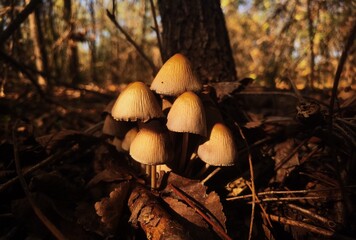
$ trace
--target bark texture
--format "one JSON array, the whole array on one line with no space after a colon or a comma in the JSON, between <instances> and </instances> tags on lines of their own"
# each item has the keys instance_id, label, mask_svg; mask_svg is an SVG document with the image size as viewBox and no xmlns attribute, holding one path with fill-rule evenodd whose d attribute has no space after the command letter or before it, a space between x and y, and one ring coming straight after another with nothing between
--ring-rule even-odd
<instances>
[{"instance_id":1,"label":"bark texture","mask_svg":"<svg viewBox=\"0 0 356 240\"><path fill-rule=\"evenodd\" d=\"M201 80L203 83L211 82L234 81L237 79L235 67L223 13L221 9L219 0L159 0L158 3L162 21L163 31L162 35L163 53L164 60L179 52L187 56Z\"/></svg>"},{"instance_id":2,"label":"bark texture","mask_svg":"<svg viewBox=\"0 0 356 240\"><path fill-rule=\"evenodd\" d=\"M158 199L151 193L143 187L137 186L133 190L129 198L128 204L131 212L131 216L129 221L134 225L139 225L144 231L148 239L152 239L183 240L193 239L191 237L184 227L167 212L161 205Z\"/></svg>"}]
</instances>

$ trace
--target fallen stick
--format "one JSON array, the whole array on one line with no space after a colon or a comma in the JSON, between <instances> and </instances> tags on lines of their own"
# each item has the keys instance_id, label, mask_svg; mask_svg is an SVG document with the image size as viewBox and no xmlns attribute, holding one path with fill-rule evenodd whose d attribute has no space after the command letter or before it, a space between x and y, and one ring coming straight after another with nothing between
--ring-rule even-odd
<instances>
[{"instance_id":1,"label":"fallen stick","mask_svg":"<svg viewBox=\"0 0 356 240\"><path fill-rule=\"evenodd\" d=\"M187 240L192 238L187 230L170 214L166 210L160 203L158 198L152 194L149 190L138 184L132 191L128 201L128 205L131 212L131 215L129 221L134 226L140 226L145 233L148 239L176 239Z\"/></svg>"}]
</instances>

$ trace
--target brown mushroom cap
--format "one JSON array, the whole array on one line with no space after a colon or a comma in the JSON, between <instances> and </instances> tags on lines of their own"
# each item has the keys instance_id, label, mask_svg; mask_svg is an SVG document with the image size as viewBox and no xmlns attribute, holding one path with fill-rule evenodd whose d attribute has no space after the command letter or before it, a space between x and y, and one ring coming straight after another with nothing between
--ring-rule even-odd
<instances>
[{"instance_id":1,"label":"brown mushroom cap","mask_svg":"<svg viewBox=\"0 0 356 240\"><path fill-rule=\"evenodd\" d=\"M111 114L115 120L124 121L135 121L140 120L144 122L148 121L149 119L156 118L165 117L158 102L153 93L144 83L140 82L135 82L128 85L126 89L119 95L112 109Z\"/></svg>"},{"instance_id":2,"label":"brown mushroom cap","mask_svg":"<svg viewBox=\"0 0 356 240\"><path fill-rule=\"evenodd\" d=\"M236 149L232 134L229 128L224 125L225 124L220 123L216 123L213 127L211 131L209 140L200 145L198 149L197 153L201 160L202 160L208 164L214 166L229 166L234 165L234 160L236 156Z\"/></svg>"},{"instance_id":3,"label":"brown mushroom cap","mask_svg":"<svg viewBox=\"0 0 356 240\"><path fill-rule=\"evenodd\" d=\"M126 134L122 142L122 149L126 151L129 151L131 144L133 140L136 136L138 132L138 131L137 127L133 127L135 128L130 129Z\"/></svg>"},{"instance_id":4,"label":"brown mushroom cap","mask_svg":"<svg viewBox=\"0 0 356 240\"><path fill-rule=\"evenodd\" d=\"M151 85L151 90L152 90L159 94L171 96L178 96L186 91L195 91L193 92L201 91L202 85L194 73L192 69L190 61L183 55L179 53L177 53L167 60L161 68L154 79Z\"/></svg>"},{"instance_id":5,"label":"brown mushroom cap","mask_svg":"<svg viewBox=\"0 0 356 240\"><path fill-rule=\"evenodd\" d=\"M143 164L150 165L157 165L166 163L171 157L172 147L170 137L168 131L163 128L158 121L151 121L151 122L144 124L135 137L132 142L130 148L130 154L133 159Z\"/></svg>"},{"instance_id":6,"label":"brown mushroom cap","mask_svg":"<svg viewBox=\"0 0 356 240\"><path fill-rule=\"evenodd\" d=\"M185 92L176 99L171 108L168 114L167 119L167 126L169 130L176 132L187 132L201 135L206 137L207 133L205 113L203 105L201 101L197 95L192 92Z\"/></svg>"}]
</instances>

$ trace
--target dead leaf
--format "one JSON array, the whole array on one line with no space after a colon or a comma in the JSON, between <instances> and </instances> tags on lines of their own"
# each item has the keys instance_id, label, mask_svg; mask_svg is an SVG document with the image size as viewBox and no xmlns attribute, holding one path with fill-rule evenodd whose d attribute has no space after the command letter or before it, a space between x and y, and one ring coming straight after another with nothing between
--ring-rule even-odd
<instances>
[{"instance_id":1,"label":"dead leaf","mask_svg":"<svg viewBox=\"0 0 356 240\"><path fill-rule=\"evenodd\" d=\"M207 195L207 187L200 183L200 181L188 179L171 172L168 175L167 184L171 184L175 186L181 190L188 195L202 206L210 213L210 215L214 216L215 220L219 224L226 230L225 222L227 220L223 211L223 207L220 201L220 198L216 192L211 192ZM182 201L179 197L172 193L170 188L166 187L163 191L163 198L170 206L175 212L184 214L182 216L191 222L199 226L205 225L200 220L200 216L195 212L198 217L191 213L190 207L184 204L180 204L172 200L172 198L177 200Z\"/></svg>"},{"instance_id":2,"label":"dead leaf","mask_svg":"<svg viewBox=\"0 0 356 240\"><path fill-rule=\"evenodd\" d=\"M110 193L109 197L105 198L98 202L96 202L94 206L97 214L100 217L101 221L105 228L112 231L117 230L117 226L119 225L123 210L125 203L127 202L128 192L130 185L128 181L120 183L117 188L116 188Z\"/></svg>"},{"instance_id":3,"label":"dead leaf","mask_svg":"<svg viewBox=\"0 0 356 240\"><path fill-rule=\"evenodd\" d=\"M281 143L275 145L274 149L276 153L274 157L275 162L275 166L278 166L280 162L284 160L294 148L295 147L294 140L292 139L287 139L287 140ZM297 152L286 162L284 163L282 167L277 170L276 176L274 180L277 182L283 182L286 176L287 177L288 176L290 172L294 170L295 167L299 165L299 161L298 152Z\"/></svg>"},{"instance_id":4,"label":"dead leaf","mask_svg":"<svg viewBox=\"0 0 356 240\"><path fill-rule=\"evenodd\" d=\"M132 176L123 168L119 168L115 169L109 168L111 169L105 169L97 174L88 182L87 187L91 187L99 183L100 182L108 182L121 181L128 180L132 179Z\"/></svg>"}]
</instances>

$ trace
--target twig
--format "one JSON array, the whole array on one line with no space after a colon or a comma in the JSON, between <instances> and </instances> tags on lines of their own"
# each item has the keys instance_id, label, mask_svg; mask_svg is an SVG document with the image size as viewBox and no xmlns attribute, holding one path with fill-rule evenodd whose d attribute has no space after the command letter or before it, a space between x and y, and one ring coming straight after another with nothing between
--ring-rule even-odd
<instances>
[{"instance_id":1,"label":"twig","mask_svg":"<svg viewBox=\"0 0 356 240\"><path fill-rule=\"evenodd\" d=\"M24 177L37 170L51 162L53 162L59 159L63 156L73 151L74 150L70 149L69 150L62 152L60 151L50 156L44 160L28 169L21 174L24 176ZM9 187L15 183L19 180L19 176L17 176L13 178L6 182L1 185L0 186L0 192L4 191L5 190Z\"/></svg>"},{"instance_id":2,"label":"twig","mask_svg":"<svg viewBox=\"0 0 356 240\"><path fill-rule=\"evenodd\" d=\"M296 210L308 216L321 222L322 223L326 224L327 226L331 228L335 228L336 227L336 223L333 221L317 214L311 211L300 207L294 204L287 204L288 207L292 209Z\"/></svg>"},{"instance_id":3,"label":"twig","mask_svg":"<svg viewBox=\"0 0 356 240\"><path fill-rule=\"evenodd\" d=\"M248 143L239 125L235 122L234 123L236 127L237 127L244 142L245 143L248 155L249 166L250 174L251 185L252 199L252 203L251 216L249 232L249 240L252 239L252 234L254 218L255 210L255 204L257 197L255 189L254 180L254 171L252 162L252 158Z\"/></svg>"},{"instance_id":4,"label":"twig","mask_svg":"<svg viewBox=\"0 0 356 240\"><path fill-rule=\"evenodd\" d=\"M114 14L112 13L107 9L106 8L106 12L108 17L111 21L124 35L126 39L129 43L131 43L141 56L147 62L151 68L153 72L153 75L155 75L157 71L157 69L153 62L152 61L144 52L141 48L130 36L122 27L117 21Z\"/></svg>"},{"instance_id":5,"label":"twig","mask_svg":"<svg viewBox=\"0 0 356 240\"><path fill-rule=\"evenodd\" d=\"M314 226L306 223L293 220L287 218L274 215L272 215L270 214L269 216L272 221L278 222L284 224L302 228L309 230L311 232L325 236L326 236L330 237L334 235L334 231L329 230Z\"/></svg>"},{"instance_id":6,"label":"twig","mask_svg":"<svg viewBox=\"0 0 356 240\"><path fill-rule=\"evenodd\" d=\"M183 191L179 189L172 184L169 184L175 194L176 194L181 198L192 208L202 216L221 236L222 237L227 240L232 240L226 233L224 229L219 225L214 223L206 214L195 205L195 203L185 196L182 192Z\"/></svg>"},{"instance_id":7,"label":"twig","mask_svg":"<svg viewBox=\"0 0 356 240\"><path fill-rule=\"evenodd\" d=\"M328 188L326 189L315 189L307 190L295 190L281 191L283 190L277 191L269 191L257 193L257 196L273 195L292 194L305 194L313 192L335 191L337 191L342 190L339 188ZM252 197L252 194L247 194L245 195L227 198L225 199L228 201L243 199L250 198ZM356 186L350 185L352 186L345 186L345 188L356 188Z\"/></svg>"},{"instance_id":8,"label":"twig","mask_svg":"<svg viewBox=\"0 0 356 240\"><path fill-rule=\"evenodd\" d=\"M309 153L305 156L299 161L299 165L303 164L305 162L309 159L317 152L323 147L320 146L315 147L310 153Z\"/></svg>"},{"instance_id":9,"label":"twig","mask_svg":"<svg viewBox=\"0 0 356 240\"><path fill-rule=\"evenodd\" d=\"M258 203L262 211L262 214L265 218L269 226L272 227L272 224L268 215L265 209L257 195L256 196L256 203ZM248 182L246 182L246 184L250 189L251 191L252 187L251 184Z\"/></svg>"},{"instance_id":10,"label":"twig","mask_svg":"<svg viewBox=\"0 0 356 240\"><path fill-rule=\"evenodd\" d=\"M17 16L10 24L0 35L0 49L2 49L2 46L5 42L18 28L27 18L35 9L37 5L41 3L41 0L31 0L26 6Z\"/></svg>"},{"instance_id":11,"label":"twig","mask_svg":"<svg viewBox=\"0 0 356 240\"><path fill-rule=\"evenodd\" d=\"M157 21L156 13L154 4L153 0L150 0L151 9L154 22L155 27L154 29L156 33L157 39L158 44L160 52L162 63L165 61L165 55L163 51L162 45L161 38Z\"/></svg>"},{"instance_id":12,"label":"twig","mask_svg":"<svg viewBox=\"0 0 356 240\"><path fill-rule=\"evenodd\" d=\"M20 164L19 155L16 136L15 137L15 133L17 126L17 122L16 122L13 129L12 133L13 143L14 153L14 157L16 168L17 173L22 187L29 202L34 212L39 219L53 235L54 236L58 239L62 240L66 239L66 238L58 228L45 216L40 208L36 205L34 200L31 195L31 193L28 188L27 184L22 173L22 170Z\"/></svg>"},{"instance_id":13,"label":"twig","mask_svg":"<svg viewBox=\"0 0 356 240\"><path fill-rule=\"evenodd\" d=\"M261 201L256 201L256 203L269 202L274 202L291 201L310 200L314 200L325 199L325 200L328 198L324 197L315 196L311 196L309 197L278 197L266 198L259 200ZM252 204L252 202L247 202L250 204Z\"/></svg>"},{"instance_id":14,"label":"twig","mask_svg":"<svg viewBox=\"0 0 356 240\"><path fill-rule=\"evenodd\" d=\"M345 45L345 47L340 58L335 76L332 90L332 94L330 102L329 110L330 116L329 125L330 135L332 135L332 126L334 109L335 101L337 97L337 91L342 71L348 56L350 50L354 42L356 34L356 22L355 20L353 27Z\"/></svg>"}]
</instances>

